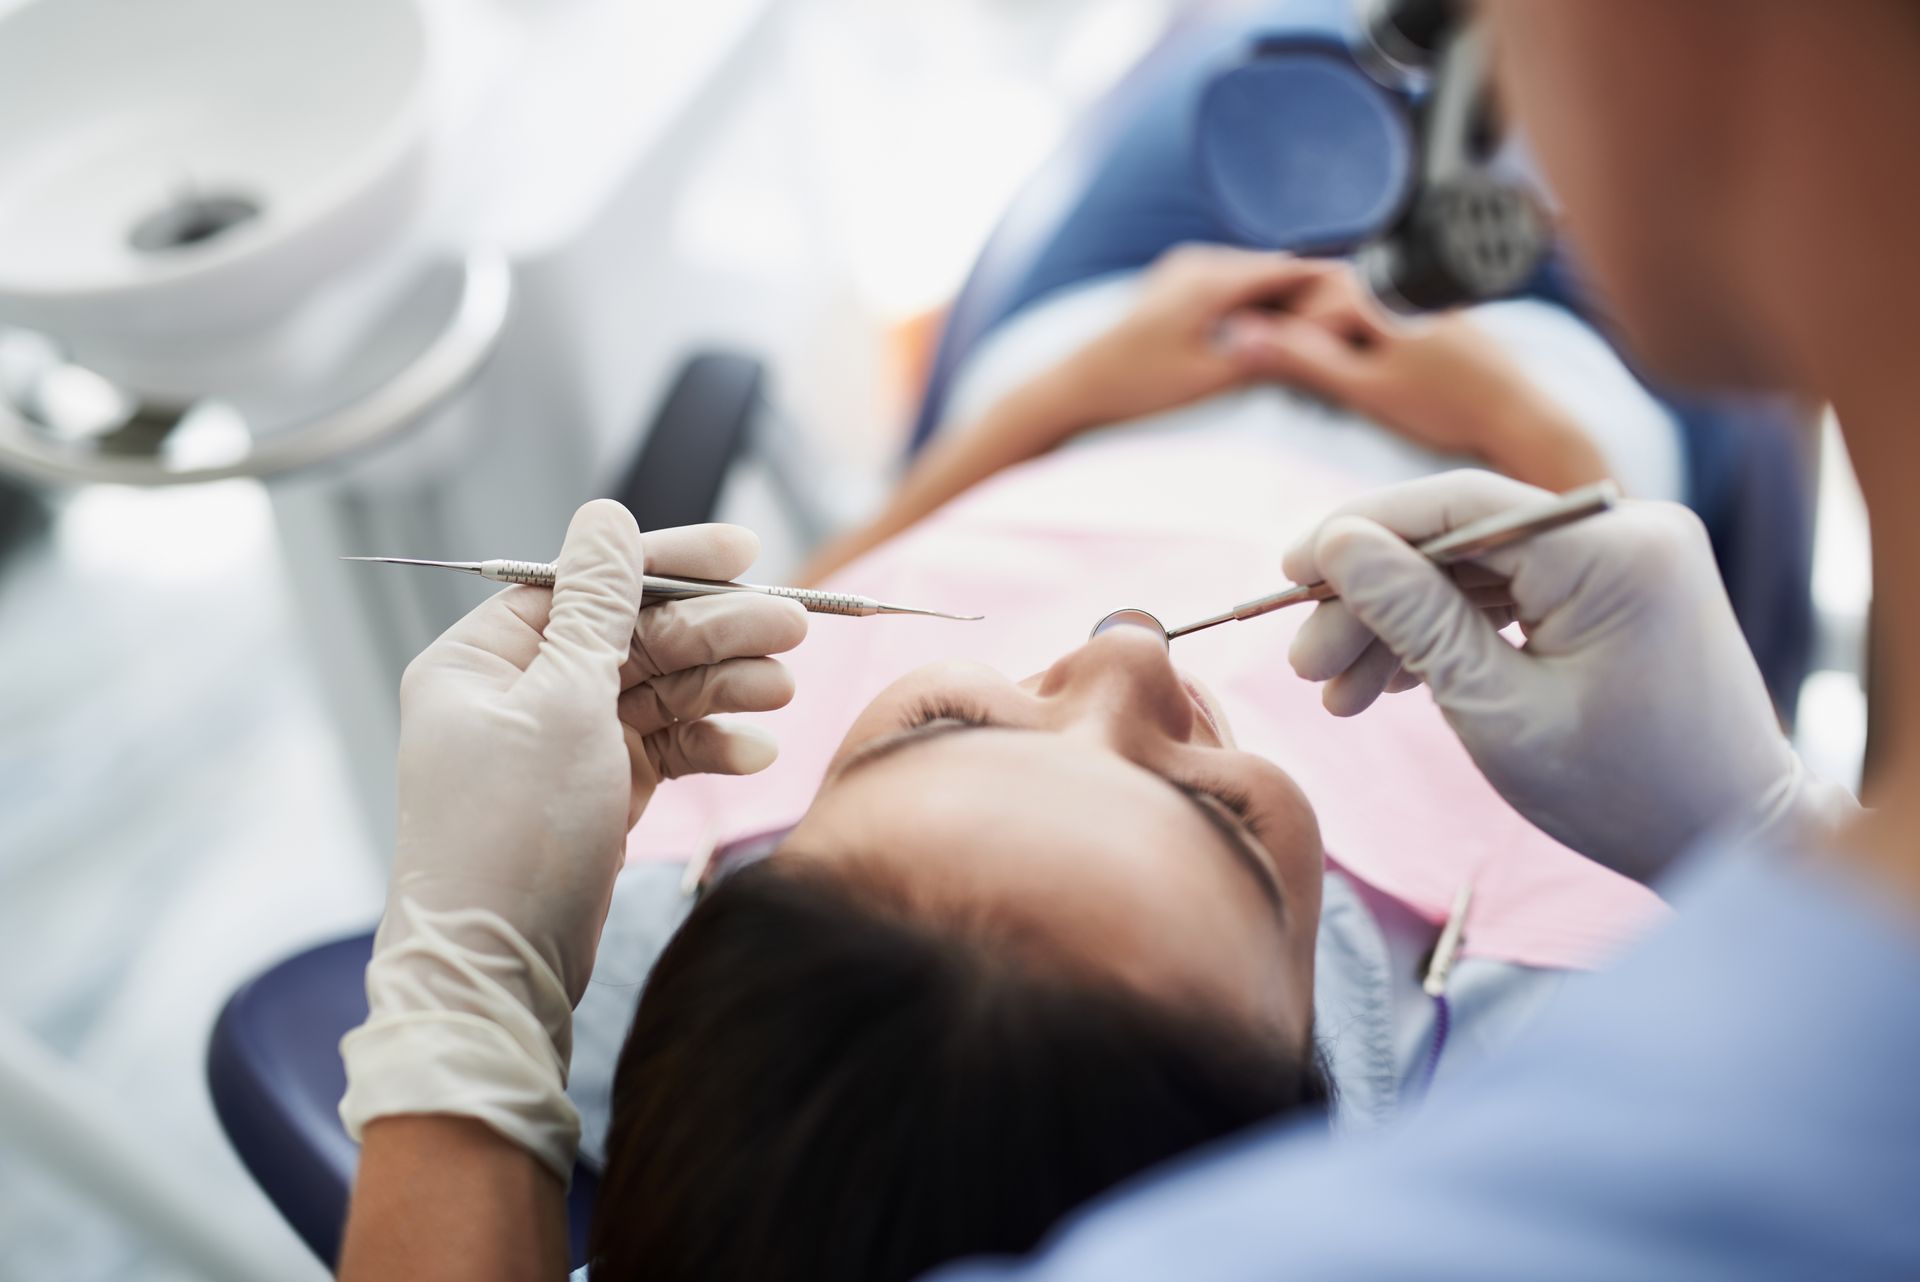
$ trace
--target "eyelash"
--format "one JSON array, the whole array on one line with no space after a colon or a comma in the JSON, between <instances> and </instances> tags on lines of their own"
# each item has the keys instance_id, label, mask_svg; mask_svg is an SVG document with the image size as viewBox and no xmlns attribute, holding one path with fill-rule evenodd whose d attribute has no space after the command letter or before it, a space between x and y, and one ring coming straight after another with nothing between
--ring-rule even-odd
<instances>
[{"instance_id":1,"label":"eyelash","mask_svg":"<svg viewBox=\"0 0 1920 1282\"><path fill-rule=\"evenodd\" d=\"M994 724L990 719L977 711L940 697L928 697L921 700L913 709L906 721L906 728L916 729L937 721L952 721L975 726L986 726Z\"/></svg>"},{"instance_id":2,"label":"eyelash","mask_svg":"<svg viewBox=\"0 0 1920 1282\"><path fill-rule=\"evenodd\" d=\"M906 720L906 728L915 729L935 722L950 721L975 726L990 726L997 723L978 711L939 695L922 698L914 707ZM1193 784L1176 781L1180 786L1207 796L1230 811L1258 838L1261 834L1251 794L1241 789L1219 784Z\"/></svg>"},{"instance_id":3,"label":"eyelash","mask_svg":"<svg viewBox=\"0 0 1920 1282\"><path fill-rule=\"evenodd\" d=\"M1243 790L1221 785L1210 785L1200 789L1224 806L1244 823L1258 836L1259 831L1251 795Z\"/></svg>"}]
</instances>

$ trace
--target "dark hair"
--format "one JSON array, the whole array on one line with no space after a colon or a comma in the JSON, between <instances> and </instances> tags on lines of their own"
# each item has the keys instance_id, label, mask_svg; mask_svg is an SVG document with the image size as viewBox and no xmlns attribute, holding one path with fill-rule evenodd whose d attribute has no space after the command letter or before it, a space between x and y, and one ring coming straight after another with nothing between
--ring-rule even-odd
<instances>
[{"instance_id":1,"label":"dark hair","mask_svg":"<svg viewBox=\"0 0 1920 1282\"><path fill-rule=\"evenodd\" d=\"M780 855L728 877L697 905L650 975L614 1079L608 1159L589 1242L594 1282L798 1282L815 1279L903 1282L955 1256L1029 1250L1062 1214L1132 1174L1198 1145L1293 1109L1325 1110L1330 1087L1311 1048L1281 1047L1233 1023L1035 961L1033 950L986 921L916 921L904 890Z\"/></svg>"}]
</instances>

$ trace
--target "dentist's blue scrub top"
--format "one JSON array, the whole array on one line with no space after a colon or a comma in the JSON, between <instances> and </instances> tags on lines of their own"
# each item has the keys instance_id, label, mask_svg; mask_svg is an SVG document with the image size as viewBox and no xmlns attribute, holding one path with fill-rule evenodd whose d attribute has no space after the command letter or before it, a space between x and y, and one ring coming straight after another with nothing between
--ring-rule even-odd
<instances>
[{"instance_id":1,"label":"dentist's blue scrub top","mask_svg":"<svg viewBox=\"0 0 1920 1282\"><path fill-rule=\"evenodd\" d=\"M934 1274L939 1282L1243 1282L1411 1279L1512 1282L1920 1278L1920 912L1819 856L1726 848L1700 852L1671 891L1678 917L1607 972L1574 980L1503 1056L1437 1089L1424 1110L1400 1128L1328 1144L1322 1136L1275 1130L1217 1148L1108 1197L1070 1222L1031 1260L955 1264Z\"/></svg>"}]
</instances>

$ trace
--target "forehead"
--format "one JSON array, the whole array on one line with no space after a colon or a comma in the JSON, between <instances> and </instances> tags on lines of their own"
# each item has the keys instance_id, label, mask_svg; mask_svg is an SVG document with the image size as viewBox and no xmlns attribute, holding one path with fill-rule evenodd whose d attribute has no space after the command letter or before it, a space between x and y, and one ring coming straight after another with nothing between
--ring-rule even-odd
<instances>
[{"instance_id":1,"label":"forehead","mask_svg":"<svg viewBox=\"0 0 1920 1282\"><path fill-rule=\"evenodd\" d=\"M809 857L842 858L894 878L932 910L961 909L986 915L1066 956L1158 991L1239 985L1249 967L1269 968L1281 953L1281 921L1221 832L1165 781L1114 754L1061 733L978 729L938 736L863 766L825 786L789 844Z\"/></svg>"}]
</instances>

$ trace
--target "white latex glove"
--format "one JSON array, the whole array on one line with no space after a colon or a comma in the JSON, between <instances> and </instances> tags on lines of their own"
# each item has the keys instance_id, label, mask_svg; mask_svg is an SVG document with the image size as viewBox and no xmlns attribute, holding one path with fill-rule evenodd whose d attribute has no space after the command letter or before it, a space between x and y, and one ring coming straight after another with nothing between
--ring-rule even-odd
<instances>
[{"instance_id":1,"label":"white latex glove","mask_svg":"<svg viewBox=\"0 0 1920 1282\"><path fill-rule=\"evenodd\" d=\"M755 536L737 526L705 525L641 534L626 508L604 499L580 508L568 530L553 591L518 586L499 593L449 629L410 665L402 681L398 841L387 906L367 973L370 1017L341 1043L350 1084L340 1112L353 1136L373 1118L410 1112L474 1116L532 1151L565 1180L571 1169L579 1122L564 1094L572 1009L585 990L628 832L661 780L695 772L746 774L765 768L776 755L771 737L755 726L705 720L710 713L771 710L791 699L791 676L771 655L794 647L806 633L806 613L793 601L748 594L727 594L641 607L641 571L727 580L743 572L758 553Z\"/></svg>"},{"instance_id":2,"label":"white latex glove","mask_svg":"<svg viewBox=\"0 0 1920 1282\"><path fill-rule=\"evenodd\" d=\"M1483 516L1546 499L1549 493L1487 472L1461 470L1381 491L1349 504L1285 556L1284 571L1296 582L1327 580L1341 599L1320 604L1296 636L1289 658L1302 678L1327 682L1323 701L1337 716L1359 713L1383 692L1425 683L1484 774L1517 810L1561 842L1643 881L1712 828L1725 825L1756 832L1798 807L1809 791L1724 592L1704 529L1692 512L1677 504L1639 502L1443 571L1409 545ZM1495 630L1517 618L1527 639L1517 648Z\"/></svg>"}]
</instances>

